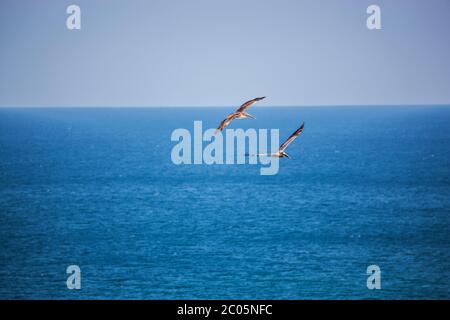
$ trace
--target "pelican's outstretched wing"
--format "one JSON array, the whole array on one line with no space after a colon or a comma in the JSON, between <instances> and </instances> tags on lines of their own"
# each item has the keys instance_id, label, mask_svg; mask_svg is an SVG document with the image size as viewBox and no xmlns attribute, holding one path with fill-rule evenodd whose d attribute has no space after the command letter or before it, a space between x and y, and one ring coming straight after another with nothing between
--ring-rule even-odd
<instances>
[{"instance_id":1,"label":"pelican's outstretched wing","mask_svg":"<svg viewBox=\"0 0 450 320\"><path fill-rule=\"evenodd\" d=\"M246 102L239 107L236 112L243 112L243 111L251 106L258 101L259 101L265 98L266 97L259 97L255 98Z\"/></svg>"},{"instance_id":2,"label":"pelican's outstretched wing","mask_svg":"<svg viewBox=\"0 0 450 320\"><path fill-rule=\"evenodd\" d=\"M293 140L302 132L304 127L304 123L302 123L300 127L282 144L279 149L279 151L284 151Z\"/></svg>"},{"instance_id":3,"label":"pelican's outstretched wing","mask_svg":"<svg viewBox=\"0 0 450 320\"><path fill-rule=\"evenodd\" d=\"M228 115L220 124L218 128L216 129L216 133L221 131L230 124L230 122L236 118L237 116L237 114L235 113L231 113L233 114Z\"/></svg>"}]
</instances>

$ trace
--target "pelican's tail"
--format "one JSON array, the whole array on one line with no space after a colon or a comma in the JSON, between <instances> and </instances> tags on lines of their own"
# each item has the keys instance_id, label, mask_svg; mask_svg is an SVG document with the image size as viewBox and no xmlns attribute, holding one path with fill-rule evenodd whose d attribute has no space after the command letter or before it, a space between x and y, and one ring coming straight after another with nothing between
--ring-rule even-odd
<instances>
[{"instance_id":1,"label":"pelican's tail","mask_svg":"<svg viewBox=\"0 0 450 320\"><path fill-rule=\"evenodd\" d=\"M244 113L244 115L248 118L256 119L257 118L252 115L248 113Z\"/></svg>"},{"instance_id":2,"label":"pelican's tail","mask_svg":"<svg viewBox=\"0 0 450 320\"><path fill-rule=\"evenodd\" d=\"M264 156L268 154L252 154L246 153L245 156L248 157L255 157Z\"/></svg>"},{"instance_id":3,"label":"pelican's tail","mask_svg":"<svg viewBox=\"0 0 450 320\"><path fill-rule=\"evenodd\" d=\"M270 154L266 153L256 154L252 154L246 153L245 156L254 156L258 157L263 156L273 156Z\"/></svg>"}]
</instances>

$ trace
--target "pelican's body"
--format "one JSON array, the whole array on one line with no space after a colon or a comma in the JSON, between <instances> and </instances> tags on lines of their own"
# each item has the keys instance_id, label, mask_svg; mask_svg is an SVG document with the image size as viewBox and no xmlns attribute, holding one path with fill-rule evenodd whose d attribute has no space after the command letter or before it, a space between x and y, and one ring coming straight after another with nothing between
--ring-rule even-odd
<instances>
[{"instance_id":1,"label":"pelican's body","mask_svg":"<svg viewBox=\"0 0 450 320\"><path fill-rule=\"evenodd\" d=\"M234 118L236 119L240 119L251 118L255 119L255 117L249 114L244 112L245 113L240 113Z\"/></svg>"},{"instance_id":2,"label":"pelican's body","mask_svg":"<svg viewBox=\"0 0 450 320\"><path fill-rule=\"evenodd\" d=\"M283 158L285 157L290 158L290 157L286 152L282 151L277 151L279 152L273 153L257 154L257 156L263 156L272 157Z\"/></svg>"},{"instance_id":3,"label":"pelican's body","mask_svg":"<svg viewBox=\"0 0 450 320\"><path fill-rule=\"evenodd\" d=\"M243 104L234 112L228 115L220 124L216 130L216 133L224 130L224 128L228 126L233 120L238 119L252 118L254 119L255 117L247 113L245 110L250 107L255 103L265 98L266 97L258 97L256 98L248 101Z\"/></svg>"}]
</instances>

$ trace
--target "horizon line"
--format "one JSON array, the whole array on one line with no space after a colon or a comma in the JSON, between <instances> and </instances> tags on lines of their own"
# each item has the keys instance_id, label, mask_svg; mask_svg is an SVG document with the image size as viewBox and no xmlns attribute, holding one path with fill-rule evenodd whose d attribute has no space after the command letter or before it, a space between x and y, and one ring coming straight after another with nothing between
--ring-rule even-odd
<instances>
[{"instance_id":1,"label":"horizon line","mask_svg":"<svg viewBox=\"0 0 450 320\"><path fill-rule=\"evenodd\" d=\"M109 106L105 105L75 105L65 106L49 105L45 106L33 105L6 106L0 105L0 108L4 109L21 108L225 108L236 107L236 105L212 105L214 106L206 105L165 105L161 106L153 105L113 105ZM417 103L411 104L334 104L326 105L328 104L312 105L258 105L258 108L303 108L326 107L416 107L435 106L450 107L450 102L446 103L418 104Z\"/></svg>"}]
</instances>

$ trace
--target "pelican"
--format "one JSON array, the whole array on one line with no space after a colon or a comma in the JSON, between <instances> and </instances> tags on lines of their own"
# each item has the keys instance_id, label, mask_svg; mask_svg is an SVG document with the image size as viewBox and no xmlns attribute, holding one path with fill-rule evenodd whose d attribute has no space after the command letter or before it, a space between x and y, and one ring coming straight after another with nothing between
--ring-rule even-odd
<instances>
[{"instance_id":1,"label":"pelican","mask_svg":"<svg viewBox=\"0 0 450 320\"><path fill-rule=\"evenodd\" d=\"M255 117L245 112L245 110L252 106L255 103L265 98L265 96L263 97L258 97L248 101L243 104L234 112L230 114L221 122L219 126L216 130L216 133L220 132L231 123L234 119L238 119L251 118L255 119Z\"/></svg>"},{"instance_id":2,"label":"pelican","mask_svg":"<svg viewBox=\"0 0 450 320\"><path fill-rule=\"evenodd\" d=\"M303 131L304 125L304 121L299 128L292 134L291 135L279 148L278 152L273 153L259 154L256 156L265 156L283 158L285 157L290 158L288 154L284 151L288 146L289 144L293 142L296 138Z\"/></svg>"}]
</instances>

